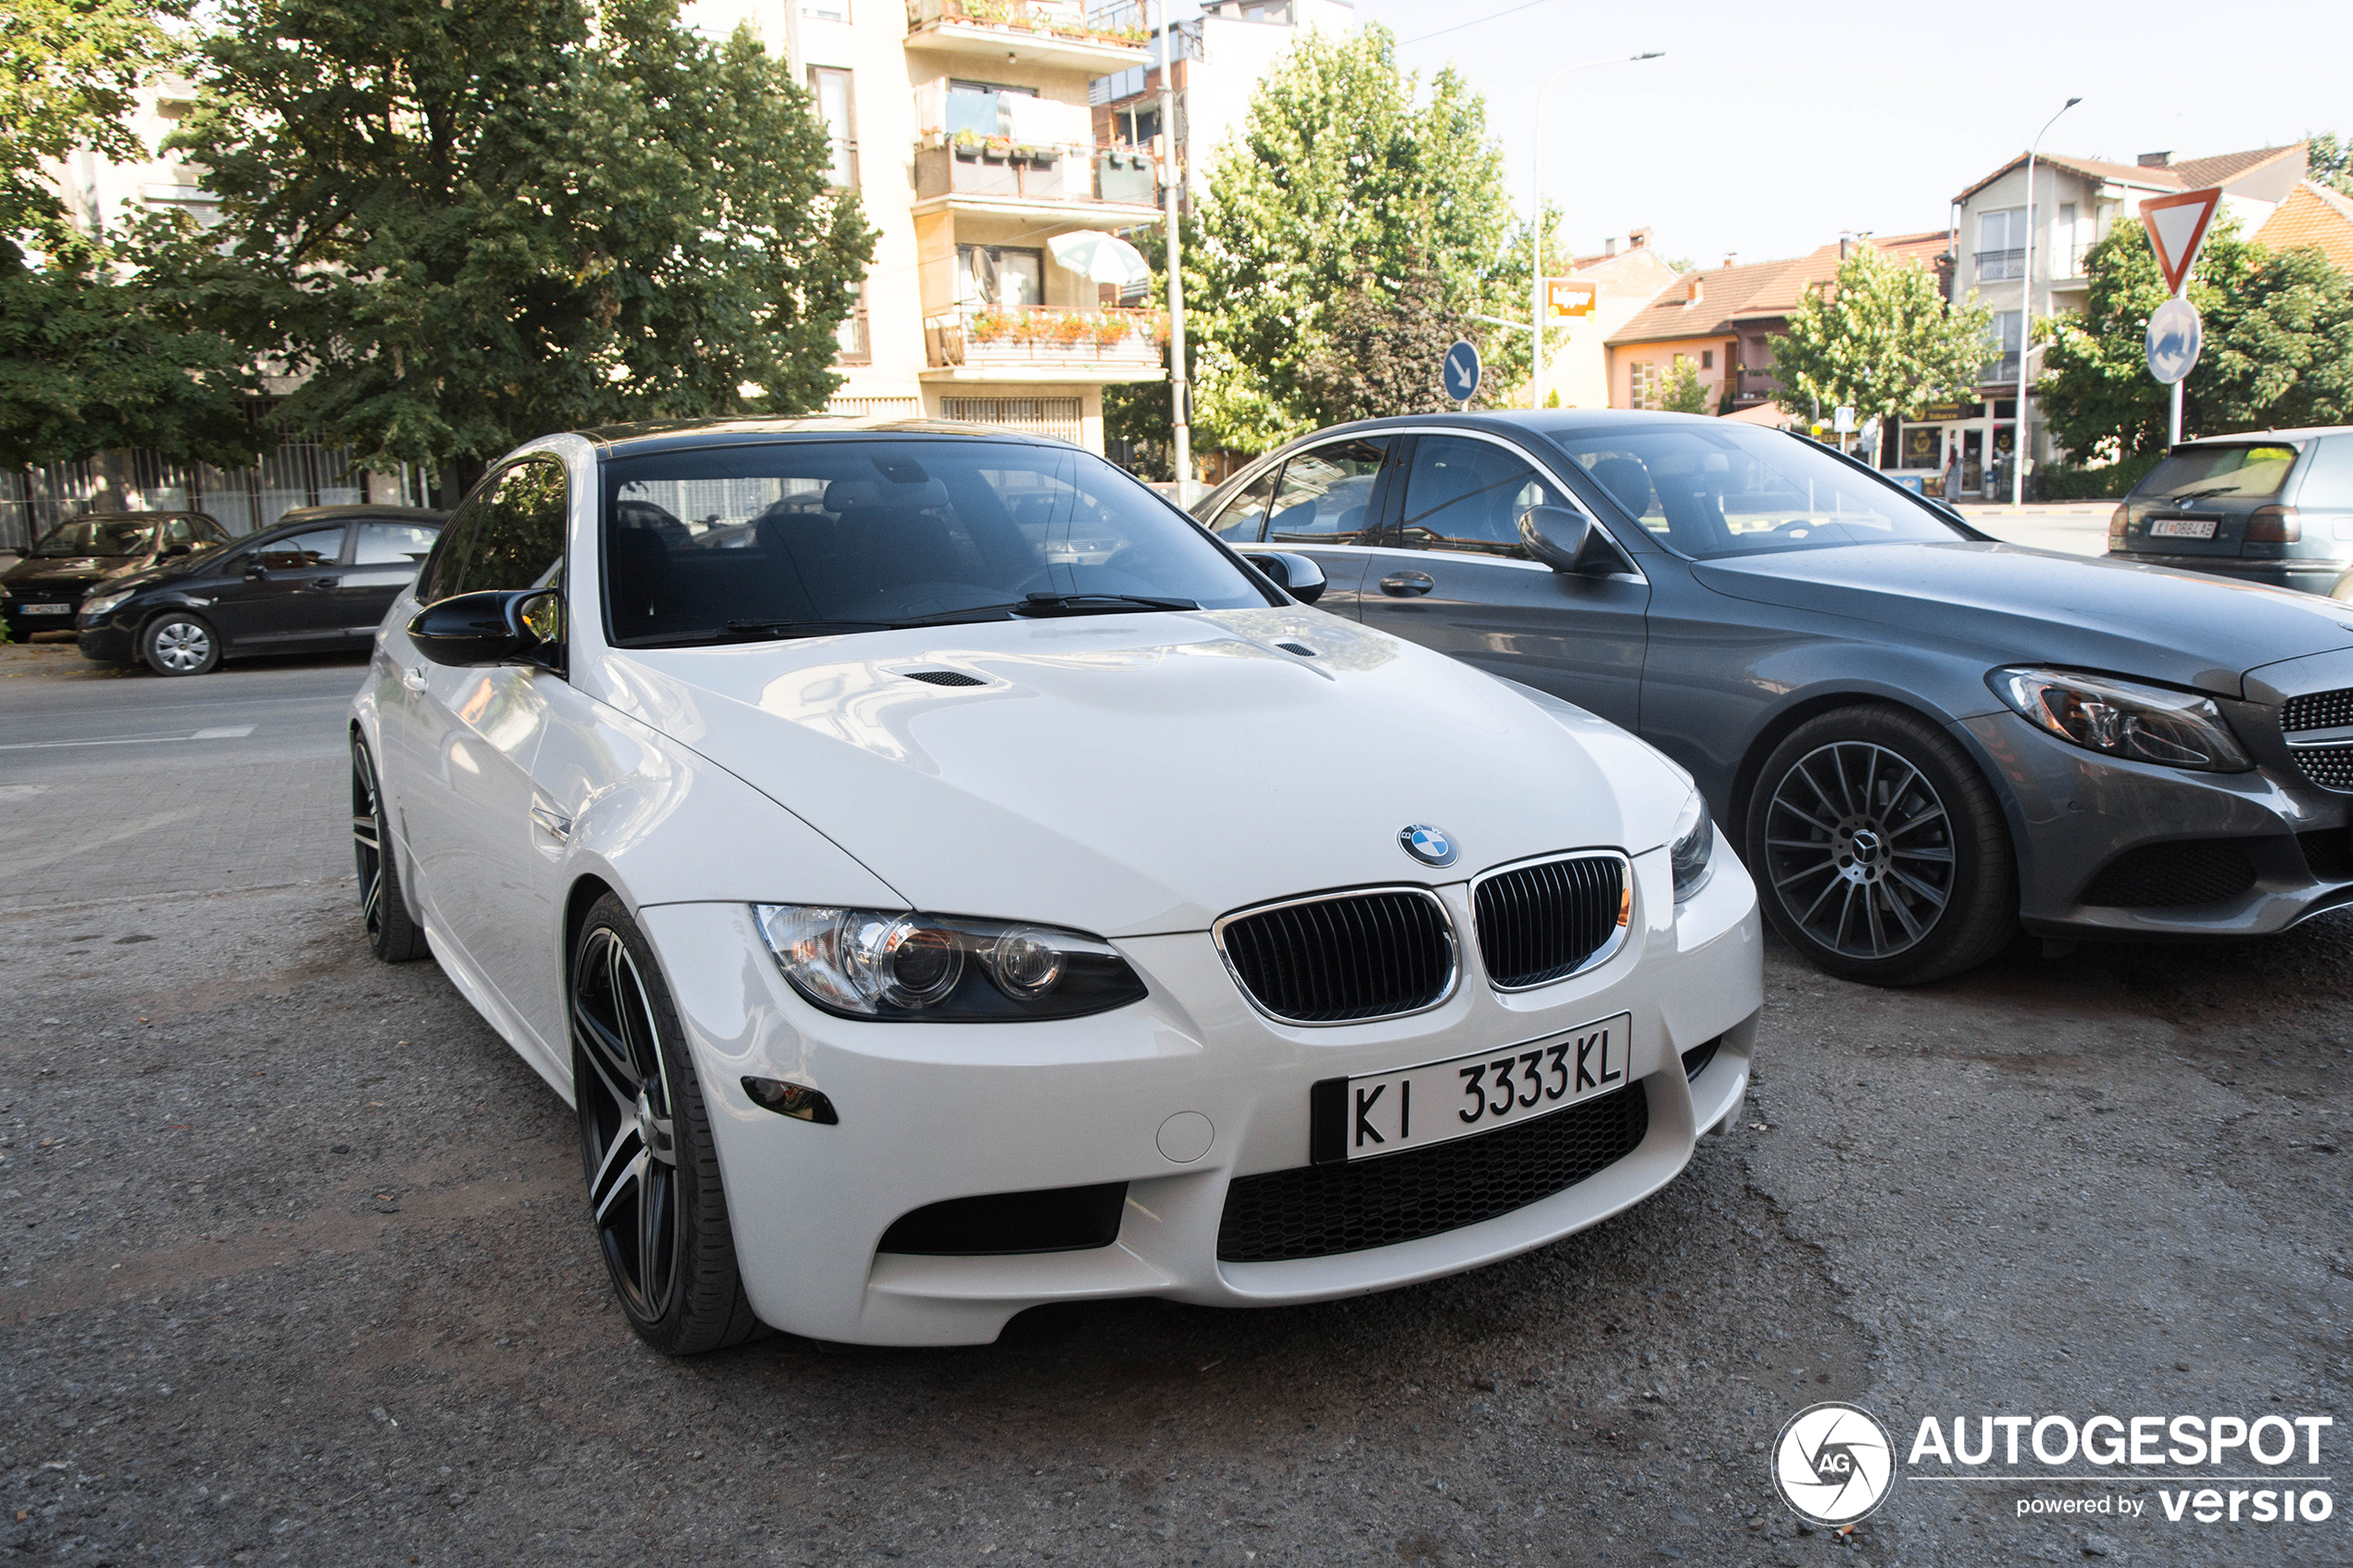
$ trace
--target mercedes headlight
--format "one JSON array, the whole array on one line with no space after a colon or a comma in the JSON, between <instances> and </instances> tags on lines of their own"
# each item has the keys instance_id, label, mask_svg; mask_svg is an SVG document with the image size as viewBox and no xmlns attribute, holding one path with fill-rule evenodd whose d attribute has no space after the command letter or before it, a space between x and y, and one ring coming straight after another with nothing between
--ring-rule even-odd
<instances>
[{"instance_id":1,"label":"mercedes headlight","mask_svg":"<svg viewBox=\"0 0 2353 1568\"><path fill-rule=\"evenodd\" d=\"M1705 797L1695 790L1677 819L1670 840L1669 855L1675 902L1684 902L1705 884L1710 872L1715 842L1712 820Z\"/></svg>"},{"instance_id":2,"label":"mercedes headlight","mask_svg":"<svg viewBox=\"0 0 2353 1568\"><path fill-rule=\"evenodd\" d=\"M2200 696L2108 678L2041 668L2010 668L1994 671L1988 680L1996 695L2025 718L2070 743L2104 755L2195 771L2244 771L2253 766L2215 702Z\"/></svg>"},{"instance_id":3,"label":"mercedes headlight","mask_svg":"<svg viewBox=\"0 0 2353 1568\"><path fill-rule=\"evenodd\" d=\"M1127 962L1108 944L1081 933L1026 923L829 907L754 905L752 909L764 939L788 983L812 1004L839 1015L885 1021L1012 1022L1068 1018L1107 1010L1143 998L1148 990Z\"/></svg>"},{"instance_id":4,"label":"mercedes headlight","mask_svg":"<svg viewBox=\"0 0 2353 1568\"><path fill-rule=\"evenodd\" d=\"M83 600L80 608L80 619L84 624L94 622L130 598L136 590L125 589L90 596Z\"/></svg>"}]
</instances>

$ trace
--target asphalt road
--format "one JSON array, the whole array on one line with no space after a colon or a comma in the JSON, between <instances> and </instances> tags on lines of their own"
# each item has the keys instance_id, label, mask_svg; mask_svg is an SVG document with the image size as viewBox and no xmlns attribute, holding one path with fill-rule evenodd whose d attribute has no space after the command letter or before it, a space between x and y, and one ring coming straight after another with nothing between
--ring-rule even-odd
<instances>
[{"instance_id":1,"label":"asphalt road","mask_svg":"<svg viewBox=\"0 0 2353 1568\"><path fill-rule=\"evenodd\" d=\"M0 907L0 1543L28 1562L95 1563L1413 1563L2004 1564L2025 1561L2235 1565L2353 1562L2347 1509L2322 1524L2167 1522L2158 1473L1953 1483L1906 1477L1852 1537L1801 1531L1770 1490L1762 1446L1814 1399L1859 1400L1907 1442L1923 1416L2332 1414L2334 1463L2353 1438L2353 1205L2347 1181L2353 926L2330 919L2261 946L2088 948L2057 960L2024 944L1979 974L1905 993L1843 985L1774 953L1750 1115L1662 1196L1597 1230L1480 1273L1350 1303L1245 1314L1141 1301L1031 1315L994 1348L848 1355L783 1336L686 1364L648 1354L613 1311L585 1216L570 1114L426 962L386 969L366 956L342 871L341 665L102 684L36 672L0 682L6 744L255 728L216 754L195 740L0 756L0 783L56 785L79 810L34 820L0 794L0 863L40 884L62 820L86 897ZM107 841L95 824L168 804L249 848L244 887L188 884L168 825ZM2024 1499L2139 1499L2145 1517L2018 1515ZM258 786L252 767L286 769L284 793Z\"/></svg>"}]
</instances>

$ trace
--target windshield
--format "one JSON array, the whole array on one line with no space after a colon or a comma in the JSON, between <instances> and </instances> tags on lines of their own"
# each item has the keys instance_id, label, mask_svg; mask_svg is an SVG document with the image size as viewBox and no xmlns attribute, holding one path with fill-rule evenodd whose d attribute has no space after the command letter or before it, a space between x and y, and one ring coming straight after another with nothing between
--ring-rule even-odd
<instances>
[{"instance_id":1,"label":"windshield","mask_svg":"<svg viewBox=\"0 0 2353 1568\"><path fill-rule=\"evenodd\" d=\"M1718 422L1710 424L1600 429L1555 436L1555 440L1644 527L1680 555L1699 558L1868 543L1941 542L1968 537L1931 508L1795 436L1753 427Z\"/></svg>"},{"instance_id":2,"label":"windshield","mask_svg":"<svg viewBox=\"0 0 2353 1568\"><path fill-rule=\"evenodd\" d=\"M40 540L30 553L37 558L63 558L91 556L130 556L143 553L157 524L153 519L86 518L64 524Z\"/></svg>"},{"instance_id":3,"label":"windshield","mask_svg":"<svg viewBox=\"0 0 2353 1568\"><path fill-rule=\"evenodd\" d=\"M1271 600L1194 526L1112 464L1082 451L1019 443L958 440L798 441L663 452L606 464L603 527L607 624L616 646L653 646L773 637L1020 615L1201 608L1263 608Z\"/></svg>"},{"instance_id":4,"label":"windshield","mask_svg":"<svg viewBox=\"0 0 2353 1568\"><path fill-rule=\"evenodd\" d=\"M2202 446L2175 452L2159 462L2133 491L2134 497L2182 500L2212 497L2270 497L2281 492L2298 450L2286 443L2233 446Z\"/></svg>"}]
</instances>

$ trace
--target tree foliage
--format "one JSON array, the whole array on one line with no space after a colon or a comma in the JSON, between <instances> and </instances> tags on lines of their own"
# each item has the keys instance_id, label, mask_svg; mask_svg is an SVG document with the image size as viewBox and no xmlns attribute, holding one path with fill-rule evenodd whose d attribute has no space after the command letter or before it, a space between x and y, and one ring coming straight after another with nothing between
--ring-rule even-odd
<instances>
[{"instance_id":1,"label":"tree foliage","mask_svg":"<svg viewBox=\"0 0 2353 1568\"><path fill-rule=\"evenodd\" d=\"M2335 423L2353 419L2353 284L2316 249L2272 254L2243 238L2234 220L2219 219L2194 268L2186 293L2202 318L2203 352L2183 388L2184 433L2213 434L2274 426ZM2048 346L2036 389L2055 438L2079 458L2120 458L2161 452L2167 441L2170 395L2148 372L2145 360L2145 324L2168 295L2145 231L2137 222L2120 222L2088 252L2086 310L2036 324Z\"/></svg>"},{"instance_id":2,"label":"tree foliage","mask_svg":"<svg viewBox=\"0 0 2353 1568\"><path fill-rule=\"evenodd\" d=\"M1524 262L1515 302L1500 256L1512 225L1499 148L1486 132L1483 103L1451 69L1439 71L1418 107L1419 80L1398 70L1392 34L1375 24L1345 35L1310 31L1262 82L1244 127L1214 157L1207 197L1187 240L1187 298L1200 306L1189 324L1201 340L1195 421L1205 442L1261 451L1316 425L1331 381L1310 373L1310 364L1329 365L1343 312L1363 313L1362 279L1399 298L1406 279L1425 270L1438 297L1415 308L1517 316L1528 295ZM1486 357L1507 368L1509 350Z\"/></svg>"},{"instance_id":3,"label":"tree foliage","mask_svg":"<svg viewBox=\"0 0 2353 1568\"><path fill-rule=\"evenodd\" d=\"M279 411L281 421L344 442L360 463L444 465L460 477L515 443L552 430L623 420L817 408L834 388L835 335L873 245L853 197L826 193L829 147L804 93L744 30L717 44L685 30L670 0L227 0L224 29L203 43L199 104L170 144L203 164L224 209L221 228L177 253L212 320L302 380Z\"/></svg>"},{"instance_id":4,"label":"tree foliage","mask_svg":"<svg viewBox=\"0 0 2353 1568\"><path fill-rule=\"evenodd\" d=\"M147 157L127 122L140 87L180 58L180 45L168 23L183 13L180 6L148 0L0 0L0 244L9 247L13 260L26 243L57 254L79 248L83 239L69 223L57 191L43 176L40 165L85 147L107 158L132 162Z\"/></svg>"},{"instance_id":5,"label":"tree foliage","mask_svg":"<svg viewBox=\"0 0 2353 1568\"><path fill-rule=\"evenodd\" d=\"M1428 257L1416 253L1405 276L1394 279L1366 274L1330 310L1321 340L1301 363L1298 385L1302 401L1317 425L1401 414L1445 411L1455 408L1441 384L1444 355L1462 335L1463 321L1448 307L1446 283Z\"/></svg>"},{"instance_id":6,"label":"tree foliage","mask_svg":"<svg viewBox=\"0 0 2353 1568\"><path fill-rule=\"evenodd\" d=\"M1789 317L1786 333L1772 340L1773 372L1779 383L1778 404L1791 413L1851 405L1860 420L1876 415L1883 421L1919 412L1925 405L1969 394L1976 385L1988 355L1991 313L1972 301L1957 309L1946 305L1933 274L1925 268L1887 257L1866 242L1843 260L1831 285L1810 292Z\"/></svg>"},{"instance_id":7,"label":"tree foliage","mask_svg":"<svg viewBox=\"0 0 2353 1568\"><path fill-rule=\"evenodd\" d=\"M2341 138L2334 132L2308 132L2308 176L2315 182L2328 186L2343 194L2353 195L2353 138Z\"/></svg>"},{"instance_id":8,"label":"tree foliage","mask_svg":"<svg viewBox=\"0 0 2353 1568\"><path fill-rule=\"evenodd\" d=\"M1675 354L1658 395L1660 407L1663 410L1690 414L1700 414L1707 411L1708 401L1707 388L1699 377L1696 364L1687 355Z\"/></svg>"}]
</instances>

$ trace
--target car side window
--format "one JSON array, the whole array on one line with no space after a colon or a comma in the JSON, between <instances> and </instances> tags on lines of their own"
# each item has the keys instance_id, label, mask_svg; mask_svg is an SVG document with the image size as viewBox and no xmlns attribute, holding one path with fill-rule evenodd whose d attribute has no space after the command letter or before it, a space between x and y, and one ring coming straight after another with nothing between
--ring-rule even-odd
<instances>
[{"instance_id":1,"label":"car side window","mask_svg":"<svg viewBox=\"0 0 2353 1568\"><path fill-rule=\"evenodd\" d=\"M2306 470L2296 497L2299 507L2353 512L2353 435L2339 434L2321 438L2306 459ZM2353 534L2353 517L2336 524L2339 539Z\"/></svg>"},{"instance_id":2,"label":"car side window","mask_svg":"<svg viewBox=\"0 0 2353 1568\"><path fill-rule=\"evenodd\" d=\"M1493 443L1471 437L1425 434L1416 443L1406 473L1403 512L1394 533L1382 541L1401 546L1474 554L1516 559L1530 558L1519 538L1518 517L1532 506L1566 506L1563 496L1526 459Z\"/></svg>"},{"instance_id":3,"label":"car side window","mask_svg":"<svg viewBox=\"0 0 2353 1568\"><path fill-rule=\"evenodd\" d=\"M431 603L466 593L519 590L553 583L561 565L567 510L567 485L562 463L551 458L529 458L507 468L463 507L444 532L439 548L434 554L428 583L420 582L419 599Z\"/></svg>"},{"instance_id":4,"label":"car side window","mask_svg":"<svg viewBox=\"0 0 2353 1568\"><path fill-rule=\"evenodd\" d=\"M191 521L185 518L175 518L166 523L162 535L162 543L166 546L191 543L194 536Z\"/></svg>"},{"instance_id":5,"label":"car side window","mask_svg":"<svg viewBox=\"0 0 2353 1568\"><path fill-rule=\"evenodd\" d=\"M1254 543L1260 540L1269 503L1274 495L1283 465L1277 462L1258 476L1221 510L1211 525L1211 531L1231 544Z\"/></svg>"},{"instance_id":6,"label":"car side window","mask_svg":"<svg viewBox=\"0 0 2353 1568\"><path fill-rule=\"evenodd\" d=\"M354 560L358 566L403 564L414 567L422 562L434 546L438 530L408 523L365 521L360 524Z\"/></svg>"},{"instance_id":7,"label":"car side window","mask_svg":"<svg viewBox=\"0 0 2353 1568\"><path fill-rule=\"evenodd\" d=\"M1375 481L1385 454L1387 440L1356 437L1327 443L1298 452L1283 465L1281 480L1273 500L1265 539L1270 543L1347 545L1362 542L1374 524L1368 514Z\"/></svg>"},{"instance_id":8,"label":"car side window","mask_svg":"<svg viewBox=\"0 0 2353 1568\"><path fill-rule=\"evenodd\" d=\"M269 542L254 550L249 562L268 571L299 571L336 565L341 563L346 530L343 524L308 531Z\"/></svg>"}]
</instances>

